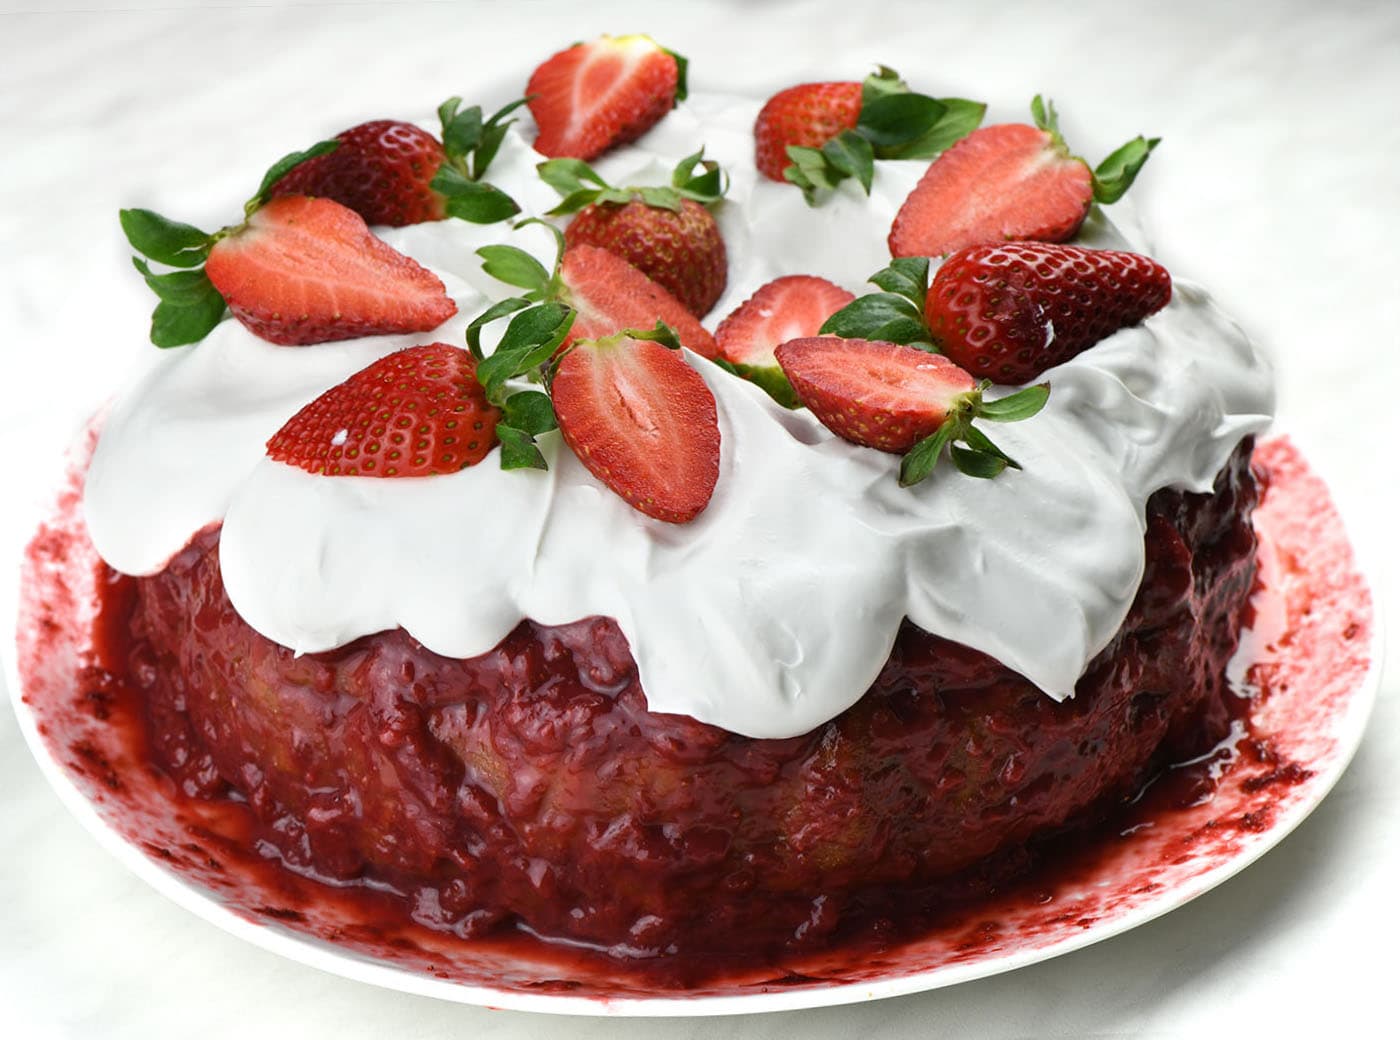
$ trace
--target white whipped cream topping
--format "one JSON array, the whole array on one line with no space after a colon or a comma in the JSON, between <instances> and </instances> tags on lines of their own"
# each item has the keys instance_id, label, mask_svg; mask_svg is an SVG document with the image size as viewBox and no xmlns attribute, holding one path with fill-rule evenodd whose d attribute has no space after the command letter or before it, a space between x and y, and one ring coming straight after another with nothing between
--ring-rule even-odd
<instances>
[{"instance_id":1,"label":"white whipped cream topping","mask_svg":"<svg viewBox=\"0 0 1400 1040\"><path fill-rule=\"evenodd\" d=\"M1272 411L1272 380L1266 364L1202 290L1178 279L1170 306L1049 372L1051 402L1030 421L987 429L1024 468L987 481L964 477L948 465L914 490L897 487L898 457L842 442L805 411L787 412L756 388L691 355L717 398L722 437L721 472L713 501L695 522L677 526L643 517L597 482L552 433L542 440L549 472L501 472L495 458L451 476L417 479L323 478L266 459L263 445L299 407L381 355L422 342L462 343L466 320L511 291L481 273L476 247L509 240L551 263L554 242L546 230L445 222L379 231L384 239L440 274L460 313L433 333L291 348L267 344L228 319L196 347L166 352L111 411L87 480L86 513L96 547L111 565L130 574L156 573L201 528L222 520L221 567L233 605L255 630L301 653L328 650L367 634L401 625L432 651L460 658L488 651L525 616L550 625L594 615L614 616L629 640L650 705L755 737L796 736L837 715L861 696L885 662L901 619L991 654L1060 700L1121 625L1143 574L1144 501L1162 486L1205 491L1241 437L1264 429ZM676 161L704 144L733 176L719 215L730 256L730 286L706 323L711 327L767 280L790 273L819 274L857 292L888 259L885 239L894 213L927 164L881 162L870 199L849 182L820 208L809 210L796 189L759 178L751 163L752 100L700 95L688 101L637 144L596 164L611 183L664 183ZM513 130L490 176L533 214L550 208L557 196L533 176L538 157ZM1106 220L1095 218L1080 240L1103 247L1128 245Z\"/></svg>"}]
</instances>

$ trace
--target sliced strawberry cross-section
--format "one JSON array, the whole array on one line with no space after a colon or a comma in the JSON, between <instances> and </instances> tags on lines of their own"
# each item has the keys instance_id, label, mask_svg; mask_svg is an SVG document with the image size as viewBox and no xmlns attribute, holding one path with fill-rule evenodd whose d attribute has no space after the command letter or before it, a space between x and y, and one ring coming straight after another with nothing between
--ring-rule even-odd
<instances>
[{"instance_id":1,"label":"sliced strawberry cross-section","mask_svg":"<svg viewBox=\"0 0 1400 1040\"><path fill-rule=\"evenodd\" d=\"M638 511L665 522L682 523L692 520L707 506L719 478L720 436L715 399L703 379L679 353L655 342L622 333L578 342L560 359L550 390L559 428L566 442L589 471Z\"/></svg>"},{"instance_id":2,"label":"sliced strawberry cross-section","mask_svg":"<svg viewBox=\"0 0 1400 1040\"><path fill-rule=\"evenodd\" d=\"M1159 140L1138 137L1123 145L1092 170L1083 159L1072 154L1059 131L1055 108L1036 97L1031 105L1036 125L1002 124L974 131L943 153L931 165L897 212L888 240L894 257L936 257L970 246L1018 240L1061 242L1073 237L1083 222L1092 202L1113 203L1125 193Z\"/></svg>"},{"instance_id":3,"label":"sliced strawberry cross-section","mask_svg":"<svg viewBox=\"0 0 1400 1040\"><path fill-rule=\"evenodd\" d=\"M410 348L382 357L303 407L266 443L269 457L319 475L388 477L417 476L452 473L480 462L497 442L496 428L501 412L490 404L476 378L476 360L467 351L438 342Z\"/></svg>"},{"instance_id":4,"label":"sliced strawberry cross-section","mask_svg":"<svg viewBox=\"0 0 1400 1040\"><path fill-rule=\"evenodd\" d=\"M567 290L566 302L578 312L567 342L604 337L630 328L647 329L662 321L675 331L682 345L707 358L714 358L717 353L714 338L684 305L657 283L612 252L598 247L580 244L565 250L560 266L560 277Z\"/></svg>"},{"instance_id":5,"label":"sliced strawberry cross-section","mask_svg":"<svg viewBox=\"0 0 1400 1040\"><path fill-rule=\"evenodd\" d=\"M580 43L555 54L534 70L528 84L529 107L540 130L534 147L545 156L591 159L614 146L634 140L661 119L685 93L681 61L646 35L606 36Z\"/></svg>"},{"instance_id":6,"label":"sliced strawberry cross-section","mask_svg":"<svg viewBox=\"0 0 1400 1040\"><path fill-rule=\"evenodd\" d=\"M1047 386L1033 386L996 401L983 401L985 387L946 357L901 344L828 336L792 340L777 347L776 357L801 400L829 430L851 443L904 455L899 481L907 487L928 477L947 446L957 469L970 476L988 478L1018 465L972 423L979 418L1000 422L1018 421L1037 414L1049 395Z\"/></svg>"},{"instance_id":7,"label":"sliced strawberry cross-section","mask_svg":"<svg viewBox=\"0 0 1400 1040\"><path fill-rule=\"evenodd\" d=\"M829 317L854 299L853 294L823 278L807 275L792 275L779 278L762 286L719 325L714 334L719 356L740 375L758 384L783 405L794 408L798 402L776 359L775 350L779 345L792 339L815 336Z\"/></svg>"},{"instance_id":8,"label":"sliced strawberry cross-section","mask_svg":"<svg viewBox=\"0 0 1400 1040\"><path fill-rule=\"evenodd\" d=\"M237 318L259 337L278 344L308 344L375 334L432 330L457 312L438 277L375 237L359 214L329 199L287 196L273 199L249 216L246 226L218 240L210 250L204 272Z\"/></svg>"}]
</instances>

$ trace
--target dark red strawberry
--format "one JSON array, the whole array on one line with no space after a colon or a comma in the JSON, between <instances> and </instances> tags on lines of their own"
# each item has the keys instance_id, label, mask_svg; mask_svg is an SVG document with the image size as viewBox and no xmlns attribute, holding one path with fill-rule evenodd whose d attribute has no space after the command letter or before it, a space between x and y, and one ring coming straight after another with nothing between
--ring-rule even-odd
<instances>
[{"instance_id":1,"label":"dark red strawberry","mask_svg":"<svg viewBox=\"0 0 1400 1040\"><path fill-rule=\"evenodd\" d=\"M263 339L280 344L308 344L368 335L432 330L457 312L438 277L375 237L359 215L330 199L287 196L269 201L250 216L245 225L219 238L209 250L204 273L238 320Z\"/></svg>"},{"instance_id":2,"label":"dark red strawberry","mask_svg":"<svg viewBox=\"0 0 1400 1040\"><path fill-rule=\"evenodd\" d=\"M566 290L564 301L578 312L566 344L575 340L600 338L628 329L649 329L661 320L674 329L682 345L710 359L718 354L714 338L680 302L662 287L624 260L607 250L587 245L579 245L565 250L560 267L560 276Z\"/></svg>"},{"instance_id":3,"label":"dark red strawberry","mask_svg":"<svg viewBox=\"0 0 1400 1040\"><path fill-rule=\"evenodd\" d=\"M502 413L489 404L475 376L475 360L463 349L437 343L406 349L383 357L321 395L292 417L266 444L269 457L315 474L352 476L403 477L452 473L480 462L497 442L495 429Z\"/></svg>"},{"instance_id":4,"label":"dark red strawberry","mask_svg":"<svg viewBox=\"0 0 1400 1040\"><path fill-rule=\"evenodd\" d=\"M765 284L718 326L715 335L719 356L740 374L761 386L781 403L793 408L799 402L776 360L775 348L792 339L815 336L829 317L854 299L853 294L822 278L806 275L790 275Z\"/></svg>"},{"instance_id":5,"label":"dark red strawberry","mask_svg":"<svg viewBox=\"0 0 1400 1040\"><path fill-rule=\"evenodd\" d=\"M792 164L786 148L793 146L818 149L843 131L855 129L861 110L863 84L853 81L803 83L781 91L770 98L761 109L754 126L755 162L760 172L769 179L780 182L785 181L784 170Z\"/></svg>"},{"instance_id":6,"label":"dark red strawberry","mask_svg":"<svg viewBox=\"0 0 1400 1040\"><path fill-rule=\"evenodd\" d=\"M947 446L960 471L976 477L993 477L1009 466L1020 468L972 424L975 418L1012 422L1038 413L1048 395L1048 387L1032 387L998 401L984 401L979 383L946 357L900 344L825 336L791 340L777 347L776 358L802 401L831 432L855 444L904 455L900 480L905 486L919 482L931 472Z\"/></svg>"},{"instance_id":7,"label":"dark red strawberry","mask_svg":"<svg viewBox=\"0 0 1400 1040\"><path fill-rule=\"evenodd\" d=\"M701 376L678 353L650 340L619 334L577 341L559 362L550 390L558 426L566 442L586 467L599 479L634 508L656 519L679 524L692 520L707 506L719 477L720 437L715 399Z\"/></svg>"},{"instance_id":8,"label":"dark red strawberry","mask_svg":"<svg viewBox=\"0 0 1400 1040\"><path fill-rule=\"evenodd\" d=\"M681 65L676 56L645 35L603 36L591 41L579 43L552 56L534 71L527 86L528 104L539 129L534 148L546 156L592 159L612 147L634 140L665 116L685 94Z\"/></svg>"},{"instance_id":9,"label":"dark red strawberry","mask_svg":"<svg viewBox=\"0 0 1400 1040\"><path fill-rule=\"evenodd\" d=\"M357 125L337 135L339 148L300 164L270 188L270 196L309 195L332 199L360 214L369 224L399 226L445 218L445 198L430 186L445 157L443 147L436 137L410 123L392 120L378 120Z\"/></svg>"},{"instance_id":10,"label":"dark red strawberry","mask_svg":"<svg viewBox=\"0 0 1400 1040\"><path fill-rule=\"evenodd\" d=\"M888 238L893 257L942 256L964 247L1015 240L1064 241L1076 234L1093 201L1114 202L1126 191L1158 140L1139 137L1117 150L1093 171L1084 160L1071 154L1059 130L1053 107L1046 107L1038 96L1032 106L1037 125L1009 124L986 127L969 134L934 161L898 211Z\"/></svg>"},{"instance_id":11,"label":"dark red strawberry","mask_svg":"<svg viewBox=\"0 0 1400 1040\"><path fill-rule=\"evenodd\" d=\"M978 246L957 251L935 273L923 308L934 342L951 359L977 377L1007 384L1030 382L1047 369L1068 360L1119 329L1136 324L1168 303L1173 288L1169 273L1158 263L1133 253L1045 243L1020 242L994 246Z\"/></svg>"}]
</instances>

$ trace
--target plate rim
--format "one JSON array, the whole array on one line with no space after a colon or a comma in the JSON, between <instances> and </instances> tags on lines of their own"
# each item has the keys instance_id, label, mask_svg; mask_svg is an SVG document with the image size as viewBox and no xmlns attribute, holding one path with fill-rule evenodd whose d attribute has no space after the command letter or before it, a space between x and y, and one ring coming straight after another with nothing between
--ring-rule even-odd
<instances>
[{"instance_id":1,"label":"plate rim","mask_svg":"<svg viewBox=\"0 0 1400 1040\"><path fill-rule=\"evenodd\" d=\"M1231 857L1139 904L1056 941L1026 950L1003 952L883 979L717 995L676 993L642 996L584 996L493 988L439 978L346 949L275 922L251 920L224 905L213 891L205 890L151 858L107 823L46 746L31 707L24 702L18 667L17 624L0 643L0 664L21 735L49 786L89 835L131 873L192 915L262 950L328 974L406 994L495 1009L593 1017L704 1017L817 1009L922 993L1009 972L1085 948L1130 931L1188 903L1237 875L1281 842L1327 798L1356 755L1376 706L1384 664L1384 609L1372 552L1348 518L1357 514L1312 467L1308 453L1295 434L1275 427L1260 443L1286 438L1327 490L1343 528L1355 571L1371 596L1371 633L1368 670L1352 687L1334 732L1337 746L1325 770L1306 780L1307 797L1288 806L1267 831L1247 835ZM6 598L17 620L22 559L0 561L0 587L12 590Z\"/></svg>"}]
</instances>

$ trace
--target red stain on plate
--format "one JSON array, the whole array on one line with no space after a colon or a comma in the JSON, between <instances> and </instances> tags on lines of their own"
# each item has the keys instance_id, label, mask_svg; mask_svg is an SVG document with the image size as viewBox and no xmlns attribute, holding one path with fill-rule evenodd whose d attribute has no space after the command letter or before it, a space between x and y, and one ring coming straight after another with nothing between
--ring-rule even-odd
<instances>
[{"instance_id":1,"label":"red stain on plate","mask_svg":"<svg viewBox=\"0 0 1400 1040\"><path fill-rule=\"evenodd\" d=\"M512 995L555 994L607 1002L657 998L736 997L814 988L885 985L918 976L920 990L979 966L1036 960L1137 922L1204 890L1278 840L1274 829L1293 823L1322 797L1364 721L1374 626L1370 595L1325 486L1286 438L1259 446L1254 459L1268 486L1254 518L1261 537L1260 568L1250 627L1232 669L1240 710L1231 736L1206 755L1169 769L1107 828L1056 847L1031 875L1001 891L919 921L915 935L850 946L776 965L623 964L589 950L549 943L523 933L467 941L414 923L398 895L365 886L334 886L294 873L260 851L252 815L240 801L192 798L149 761L139 705L122 672L120 619L132 585L99 560L81 521L81 480L96 436L93 432L77 452L54 512L29 546L22 582L19 644L23 697L50 756L113 832L201 894L249 921L435 979L488 989L510 1004Z\"/></svg>"}]
</instances>

